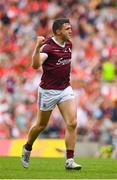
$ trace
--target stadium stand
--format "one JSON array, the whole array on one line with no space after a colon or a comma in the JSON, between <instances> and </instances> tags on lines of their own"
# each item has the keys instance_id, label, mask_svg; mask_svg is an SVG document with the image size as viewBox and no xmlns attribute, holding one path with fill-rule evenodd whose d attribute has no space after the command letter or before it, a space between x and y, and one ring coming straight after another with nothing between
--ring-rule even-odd
<instances>
[{"instance_id":1,"label":"stadium stand","mask_svg":"<svg viewBox=\"0 0 117 180\"><path fill-rule=\"evenodd\" d=\"M30 127L36 116L35 116L37 105L37 89L40 79L42 70L35 71L30 67L32 52L35 44L35 40L38 35L42 35L46 37L51 36L50 30L53 19L64 16L69 18L73 28L73 46L72 69L71 83L74 89L78 111L78 128L79 142L90 141L99 142L103 144L108 143L112 143L113 136L117 138L117 109L115 105L117 101L117 3L113 0L91 0L90 2L87 0L42 0L44 1L36 0L1 0L0 3L0 139L11 138L25 138ZM56 108L54 111L48 126L46 130L41 135L41 137L54 138L62 138L64 135L64 123Z\"/></svg>"}]
</instances>

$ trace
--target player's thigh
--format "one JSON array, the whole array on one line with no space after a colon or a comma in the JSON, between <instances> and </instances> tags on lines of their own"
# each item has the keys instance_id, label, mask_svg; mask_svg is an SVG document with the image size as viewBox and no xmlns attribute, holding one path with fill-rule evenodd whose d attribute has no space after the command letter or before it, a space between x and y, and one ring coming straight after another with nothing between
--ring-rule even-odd
<instances>
[{"instance_id":1,"label":"player's thigh","mask_svg":"<svg viewBox=\"0 0 117 180\"><path fill-rule=\"evenodd\" d=\"M39 109L38 108L37 115L36 125L42 126L46 126L48 123L52 110L48 111L42 111Z\"/></svg>"},{"instance_id":2,"label":"player's thigh","mask_svg":"<svg viewBox=\"0 0 117 180\"><path fill-rule=\"evenodd\" d=\"M64 119L67 124L70 123L74 123L72 122L76 123L76 119L77 115L76 116L77 113L76 104L74 99L71 99L64 101L58 104L58 107Z\"/></svg>"}]
</instances>

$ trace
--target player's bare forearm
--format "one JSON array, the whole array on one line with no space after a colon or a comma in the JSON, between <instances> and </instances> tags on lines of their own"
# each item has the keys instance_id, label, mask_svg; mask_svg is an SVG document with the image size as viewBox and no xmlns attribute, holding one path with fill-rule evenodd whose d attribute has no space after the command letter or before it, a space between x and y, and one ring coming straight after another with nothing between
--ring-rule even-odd
<instances>
[{"instance_id":1,"label":"player's bare forearm","mask_svg":"<svg viewBox=\"0 0 117 180\"><path fill-rule=\"evenodd\" d=\"M41 65L40 58L40 52L39 54L40 48L38 47L36 47L33 53L32 58L32 66L34 69L38 69Z\"/></svg>"},{"instance_id":2,"label":"player's bare forearm","mask_svg":"<svg viewBox=\"0 0 117 180\"><path fill-rule=\"evenodd\" d=\"M42 64L40 56L40 49L43 44L44 44L45 40L46 39L42 36L38 36L37 39L36 47L35 47L32 57L32 66L34 69L38 69Z\"/></svg>"}]
</instances>

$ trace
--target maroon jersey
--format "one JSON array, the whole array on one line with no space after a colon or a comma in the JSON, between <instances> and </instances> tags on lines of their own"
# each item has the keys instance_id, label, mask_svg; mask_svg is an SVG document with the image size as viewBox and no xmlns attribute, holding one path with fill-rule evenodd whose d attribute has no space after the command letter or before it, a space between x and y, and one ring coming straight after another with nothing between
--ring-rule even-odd
<instances>
[{"instance_id":1,"label":"maroon jersey","mask_svg":"<svg viewBox=\"0 0 117 180\"><path fill-rule=\"evenodd\" d=\"M43 47L41 51L43 53L44 53L48 54L48 58L45 61L42 66L43 70L43 74L41 80L40 86L45 89L49 89L62 90L69 86L70 84L70 74L71 56L71 51L72 45L70 41L66 42L64 47L61 46L56 43L53 38L49 38Z\"/></svg>"}]
</instances>

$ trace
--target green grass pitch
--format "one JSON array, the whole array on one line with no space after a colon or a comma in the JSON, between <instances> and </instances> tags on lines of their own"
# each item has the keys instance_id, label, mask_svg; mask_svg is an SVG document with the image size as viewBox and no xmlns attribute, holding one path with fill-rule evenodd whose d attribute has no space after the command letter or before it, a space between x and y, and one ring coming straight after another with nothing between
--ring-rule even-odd
<instances>
[{"instance_id":1,"label":"green grass pitch","mask_svg":"<svg viewBox=\"0 0 117 180\"><path fill-rule=\"evenodd\" d=\"M0 157L0 179L117 179L117 160L115 159L106 159L86 158L77 158L76 161L80 163L82 166L82 170L79 171L75 170L65 170L64 165L65 159L63 158L31 158L30 168L26 169L21 166L21 162L19 157Z\"/></svg>"}]
</instances>

